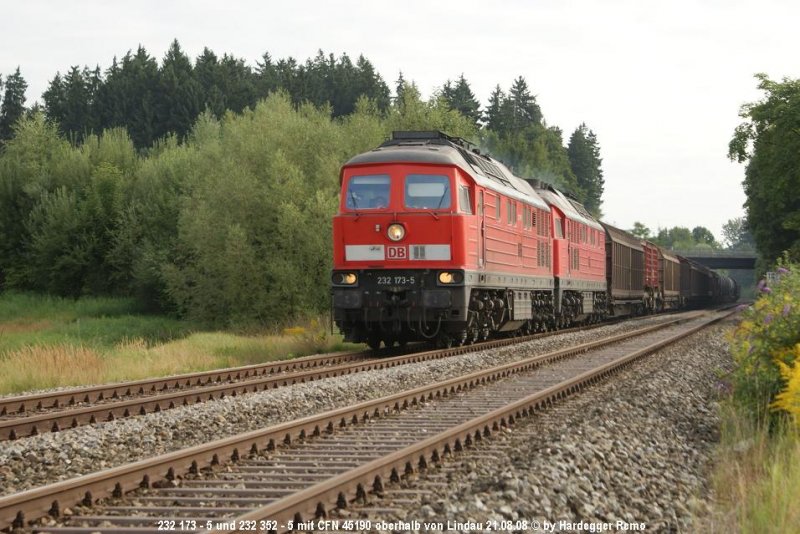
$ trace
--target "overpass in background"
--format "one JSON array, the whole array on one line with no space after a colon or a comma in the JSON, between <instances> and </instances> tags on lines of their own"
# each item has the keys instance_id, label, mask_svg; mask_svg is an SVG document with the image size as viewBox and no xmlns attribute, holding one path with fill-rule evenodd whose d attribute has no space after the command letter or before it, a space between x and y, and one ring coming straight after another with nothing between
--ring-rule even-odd
<instances>
[{"instance_id":1,"label":"overpass in background","mask_svg":"<svg viewBox=\"0 0 800 534\"><path fill-rule=\"evenodd\" d=\"M754 270L757 256L755 251L744 251L716 250L704 248L696 248L694 249L671 250L671 252L685 257L712 269L747 270Z\"/></svg>"},{"instance_id":2,"label":"overpass in background","mask_svg":"<svg viewBox=\"0 0 800 534\"><path fill-rule=\"evenodd\" d=\"M671 252L693 260L712 269L725 269L728 275L738 283L741 289L742 300L755 299L755 266L757 255L755 251L728 251L713 250L706 248L672 250Z\"/></svg>"}]
</instances>

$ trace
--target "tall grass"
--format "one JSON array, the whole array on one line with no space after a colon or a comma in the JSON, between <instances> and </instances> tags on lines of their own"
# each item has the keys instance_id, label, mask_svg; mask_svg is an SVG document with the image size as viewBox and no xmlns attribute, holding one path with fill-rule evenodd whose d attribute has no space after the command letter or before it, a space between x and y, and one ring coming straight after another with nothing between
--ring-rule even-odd
<instances>
[{"instance_id":1,"label":"tall grass","mask_svg":"<svg viewBox=\"0 0 800 534\"><path fill-rule=\"evenodd\" d=\"M749 415L729 404L724 408L721 440L717 456L713 480L716 503L714 516L708 518L707 531L722 533L735 532L752 533L794 534L800 531L800 433L790 424L769 425L765 417L758 422Z\"/></svg>"},{"instance_id":2,"label":"tall grass","mask_svg":"<svg viewBox=\"0 0 800 534\"><path fill-rule=\"evenodd\" d=\"M164 316L139 314L131 301L124 299L87 299L72 300L21 294L2 294L0 298L0 394L21 392L28 390L136 379L250 364L323 352L353 349L357 346L343 344L340 336L329 335L323 327L324 321L309 321L281 331L275 327L265 332L251 332L246 335L232 332L204 331L196 324Z\"/></svg>"},{"instance_id":3,"label":"tall grass","mask_svg":"<svg viewBox=\"0 0 800 534\"><path fill-rule=\"evenodd\" d=\"M62 386L101 382L106 365L101 356L94 350L84 347L67 345L51 346L33 346L28 346L0 359L0 389L3 393Z\"/></svg>"}]
</instances>

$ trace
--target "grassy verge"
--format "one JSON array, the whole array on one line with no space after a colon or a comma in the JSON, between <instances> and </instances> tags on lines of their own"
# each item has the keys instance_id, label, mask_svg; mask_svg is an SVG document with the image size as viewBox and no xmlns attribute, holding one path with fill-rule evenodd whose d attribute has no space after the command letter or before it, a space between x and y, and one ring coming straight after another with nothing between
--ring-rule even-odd
<instances>
[{"instance_id":1,"label":"grassy verge","mask_svg":"<svg viewBox=\"0 0 800 534\"><path fill-rule=\"evenodd\" d=\"M343 344L340 336L332 336L327 331L325 322L312 321L290 328L250 335L216 331L203 331L197 324L163 316L138 313L133 301L125 299L93 298L74 300L23 294L0 294L0 394L21 392L27 390L135 379L249 364L316 353L353 349L357 346Z\"/></svg>"},{"instance_id":2,"label":"grassy verge","mask_svg":"<svg viewBox=\"0 0 800 534\"><path fill-rule=\"evenodd\" d=\"M800 433L791 425L781 425L770 433L764 424L754 423L752 418L729 405L724 408L721 438L713 479L716 502L715 511L704 531L724 533L733 532L752 533L797 533L800 524Z\"/></svg>"}]
</instances>

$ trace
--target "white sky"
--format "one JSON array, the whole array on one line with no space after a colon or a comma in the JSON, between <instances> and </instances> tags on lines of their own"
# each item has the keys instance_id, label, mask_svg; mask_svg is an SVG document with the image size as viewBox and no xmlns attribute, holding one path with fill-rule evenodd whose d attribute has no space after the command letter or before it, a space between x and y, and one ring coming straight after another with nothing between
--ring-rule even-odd
<instances>
[{"instance_id":1,"label":"white sky","mask_svg":"<svg viewBox=\"0 0 800 534\"><path fill-rule=\"evenodd\" d=\"M774 79L800 76L798 64L800 3L787 0L693 1L576 0L434 1L405 0L401 2L355 1L188 1L29 0L3 3L0 13L0 71L5 77L19 65L29 85L28 103L38 100L56 71L65 72L71 65L108 67L112 59L141 44L160 60L174 37L193 59L206 45L218 54L228 52L253 64L267 50L275 59L291 56L303 62L319 50L354 58L363 52L393 89L400 70L407 80L414 80L425 95L463 73L484 105L496 83L506 91L516 76L525 76L549 124L562 128L565 139L583 121L596 133L601 147L606 185L603 208L607 221L629 229L637 219L651 228L706 225L721 240L721 224L743 214L743 166L727 160L727 144L739 119L740 104L761 98L752 74L763 71Z\"/></svg>"}]
</instances>

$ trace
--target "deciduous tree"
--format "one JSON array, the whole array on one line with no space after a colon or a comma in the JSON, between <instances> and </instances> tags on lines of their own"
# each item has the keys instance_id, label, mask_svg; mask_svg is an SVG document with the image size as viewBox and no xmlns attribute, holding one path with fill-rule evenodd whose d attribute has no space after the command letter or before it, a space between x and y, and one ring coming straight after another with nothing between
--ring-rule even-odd
<instances>
[{"instance_id":1,"label":"deciduous tree","mask_svg":"<svg viewBox=\"0 0 800 534\"><path fill-rule=\"evenodd\" d=\"M729 145L729 157L741 163L746 163L744 187L747 198L745 203L748 225L752 232L759 250L767 261L774 261L786 250L796 259L800 257L800 155L800 81L786 78L779 82L771 80L764 74L757 74L758 88L765 93L761 101L744 105L739 114L745 121L737 127Z\"/></svg>"},{"instance_id":2,"label":"deciduous tree","mask_svg":"<svg viewBox=\"0 0 800 534\"><path fill-rule=\"evenodd\" d=\"M633 229L629 230L632 234L639 237L643 239L650 239L651 235L651 230L647 226L637 220L634 224Z\"/></svg>"},{"instance_id":3,"label":"deciduous tree","mask_svg":"<svg viewBox=\"0 0 800 534\"><path fill-rule=\"evenodd\" d=\"M756 247L748 226L747 221L744 217L739 217L730 220L723 224L722 231L723 239L727 247L734 250L752 250Z\"/></svg>"}]
</instances>

